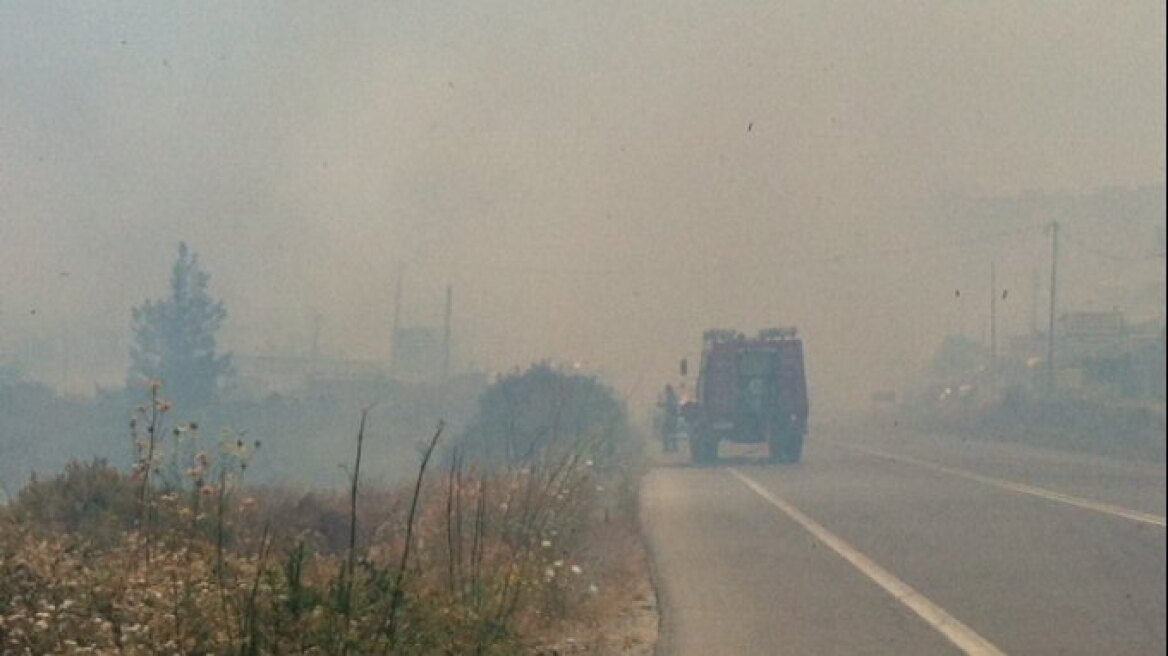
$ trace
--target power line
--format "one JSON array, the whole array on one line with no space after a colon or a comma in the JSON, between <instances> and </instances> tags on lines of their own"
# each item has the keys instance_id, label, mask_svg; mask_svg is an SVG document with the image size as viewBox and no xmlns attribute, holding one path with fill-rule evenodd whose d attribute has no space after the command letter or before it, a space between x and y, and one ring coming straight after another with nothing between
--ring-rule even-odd
<instances>
[{"instance_id":1,"label":"power line","mask_svg":"<svg viewBox=\"0 0 1168 656\"><path fill-rule=\"evenodd\" d=\"M941 244L902 247L886 249L875 249L870 251L848 254L843 254L807 260L795 260L799 263L828 263L854 259L908 255L929 252L939 252L983 244L993 243L1005 238L1032 233L1030 228L1007 231L967 238Z\"/></svg>"},{"instance_id":2,"label":"power line","mask_svg":"<svg viewBox=\"0 0 1168 656\"><path fill-rule=\"evenodd\" d=\"M1151 253L1145 253L1137 255L1121 255L1105 251L1096 247L1069 234L1063 234L1064 238L1066 239L1084 252L1094 256L1112 261L1129 263L1161 258L1165 256L1162 252Z\"/></svg>"},{"instance_id":3,"label":"power line","mask_svg":"<svg viewBox=\"0 0 1168 656\"><path fill-rule=\"evenodd\" d=\"M799 257L784 257L780 259L786 265L835 264L850 261L897 257L932 252L942 252L970 247L976 245L994 243L1003 239L1033 233L1031 228L1019 229L980 235L942 243L862 250L821 256ZM554 275L609 276L640 274L672 274L677 272L678 266L577 267L531 266L500 264L477 264L457 263L447 268L466 272L475 271L488 271L524 275ZM736 266L736 271L769 271L772 265L757 265L744 269ZM706 263L696 263L696 268L714 265Z\"/></svg>"}]
</instances>

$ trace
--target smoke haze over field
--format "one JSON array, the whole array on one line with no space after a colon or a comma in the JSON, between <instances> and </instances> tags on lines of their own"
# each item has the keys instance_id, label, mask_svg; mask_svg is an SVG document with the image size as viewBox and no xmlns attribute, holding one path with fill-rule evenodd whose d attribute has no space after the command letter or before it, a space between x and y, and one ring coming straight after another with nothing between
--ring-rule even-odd
<instances>
[{"instance_id":1,"label":"smoke haze over field","mask_svg":"<svg viewBox=\"0 0 1168 656\"><path fill-rule=\"evenodd\" d=\"M394 281L403 266L407 321L439 324L445 284L454 285L458 360L497 371L547 357L581 361L639 402L656 391L707 328L798 324L806 336L811 383L820 407L900 383L948 331L981 336L989 262L1001 260L1000 283L1019 290L1019 306L1002 308L1005 329L1025 329L1032 272L1049 266L1041 222L1065 217L1022 212L1015 223L979 222L965 199L1139 188L1149 200L1137 210L1162 224L1165 169L1165 8L1163 2L749 2L369 2L344 10L327 3L69 3L9 0L0 4L0 359L25 359L50 382L88 391L93 381L120 382L129 341L129 309L163 292L179 239L195 248L229 312L222 346L241 352L307 352L314 315L321 315L320 350L356 359L388 360ZM1148 238L1121 217L1086 217L1114 236L1103 252L1139 260L1135 278L1164 276ZM1083 262L1068 303L1111 305ZM74 363L57 376L58 344L66 344Z\"/></svg>"}]
</instances>

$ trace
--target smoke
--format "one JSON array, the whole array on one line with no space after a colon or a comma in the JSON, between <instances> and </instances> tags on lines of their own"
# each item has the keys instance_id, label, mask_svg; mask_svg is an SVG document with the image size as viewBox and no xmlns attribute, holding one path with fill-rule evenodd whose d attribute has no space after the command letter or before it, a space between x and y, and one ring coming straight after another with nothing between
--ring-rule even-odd
<instances>
[{"instance_id":1,"label":"smoke","mask_svg":"<svg viewBox=\"0 0 1168 656\"><path fill-rule=\"evenodd\" d=\"M1164 8L1162 3L1094 4L788 2L784 3L374 3L342 10L317 3L187 3L165 8L114 2L88 8L29 0L0 7L0 356L57 361L57 343L71 345L74 365L62 382L79 389L122 376L130 306L162 293L175 242L185 238L198 251L230 313L225 343L238 351L303 350L319 314L321 350L350 358L387 360L395 278L404 271L407 322L439 324L444 286L454 285L458 358L496 371L547 357L584 363L638 398L655 391L706 328L797 324L806 336L813 393L840 402L901 381L947 332L979 333L982 309L953 301L953 290L985 287L990 259L1015 257L1021 264L1003 271L1004 284L1025 287L1046 251L1037 220L1011 239L958 225L939 199L1164 183Z\"/></svg>"}]
</instances>

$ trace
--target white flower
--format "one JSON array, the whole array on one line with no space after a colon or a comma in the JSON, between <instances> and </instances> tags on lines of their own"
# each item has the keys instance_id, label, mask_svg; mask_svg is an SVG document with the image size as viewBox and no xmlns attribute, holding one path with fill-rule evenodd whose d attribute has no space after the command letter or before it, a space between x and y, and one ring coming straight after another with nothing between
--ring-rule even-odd
<instances>
[{"instance_id":1,"label":"white flower","mask_svg":"<svg viewBox=\"0 0 1168 656\"><path fill-rule=\"evenodd\" d=\"M572 565L570 569L573 574L578 575L582 574L582 568L581 568L577 565Z\"/></svg>"},{"instance_id":2,"label":"white flower","mask_svg":"<svg viewBox=\"0 0 1168 656\"><path fill-rule=\"evenodd\" d=\"M544 548L551 548L552 544L553 543L549 540L544 539L540 545Z\"/></svg>"}]
</instances>

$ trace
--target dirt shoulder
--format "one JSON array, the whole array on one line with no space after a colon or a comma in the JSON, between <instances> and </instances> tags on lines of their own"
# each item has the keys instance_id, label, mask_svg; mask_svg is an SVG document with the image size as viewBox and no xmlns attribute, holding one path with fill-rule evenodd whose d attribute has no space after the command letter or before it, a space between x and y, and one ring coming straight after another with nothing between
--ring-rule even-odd
<instances>
[{"instance_id":1,"label":"dirt shoulder","mask_svg":"<svg viewBox=\"0 0 1168 656\"><path fill-rule=\"evenodd\" d=\"M571 654L584 654L596 656L650 656L656 652L660 618L656 591L652 582L650 557L641 533L636 526L613 526L607 538L612 560L606 576L593 598L577 617L560 624L556 635L532 651L533 656L557 656Z\"/></svg>"}]
</instances>

